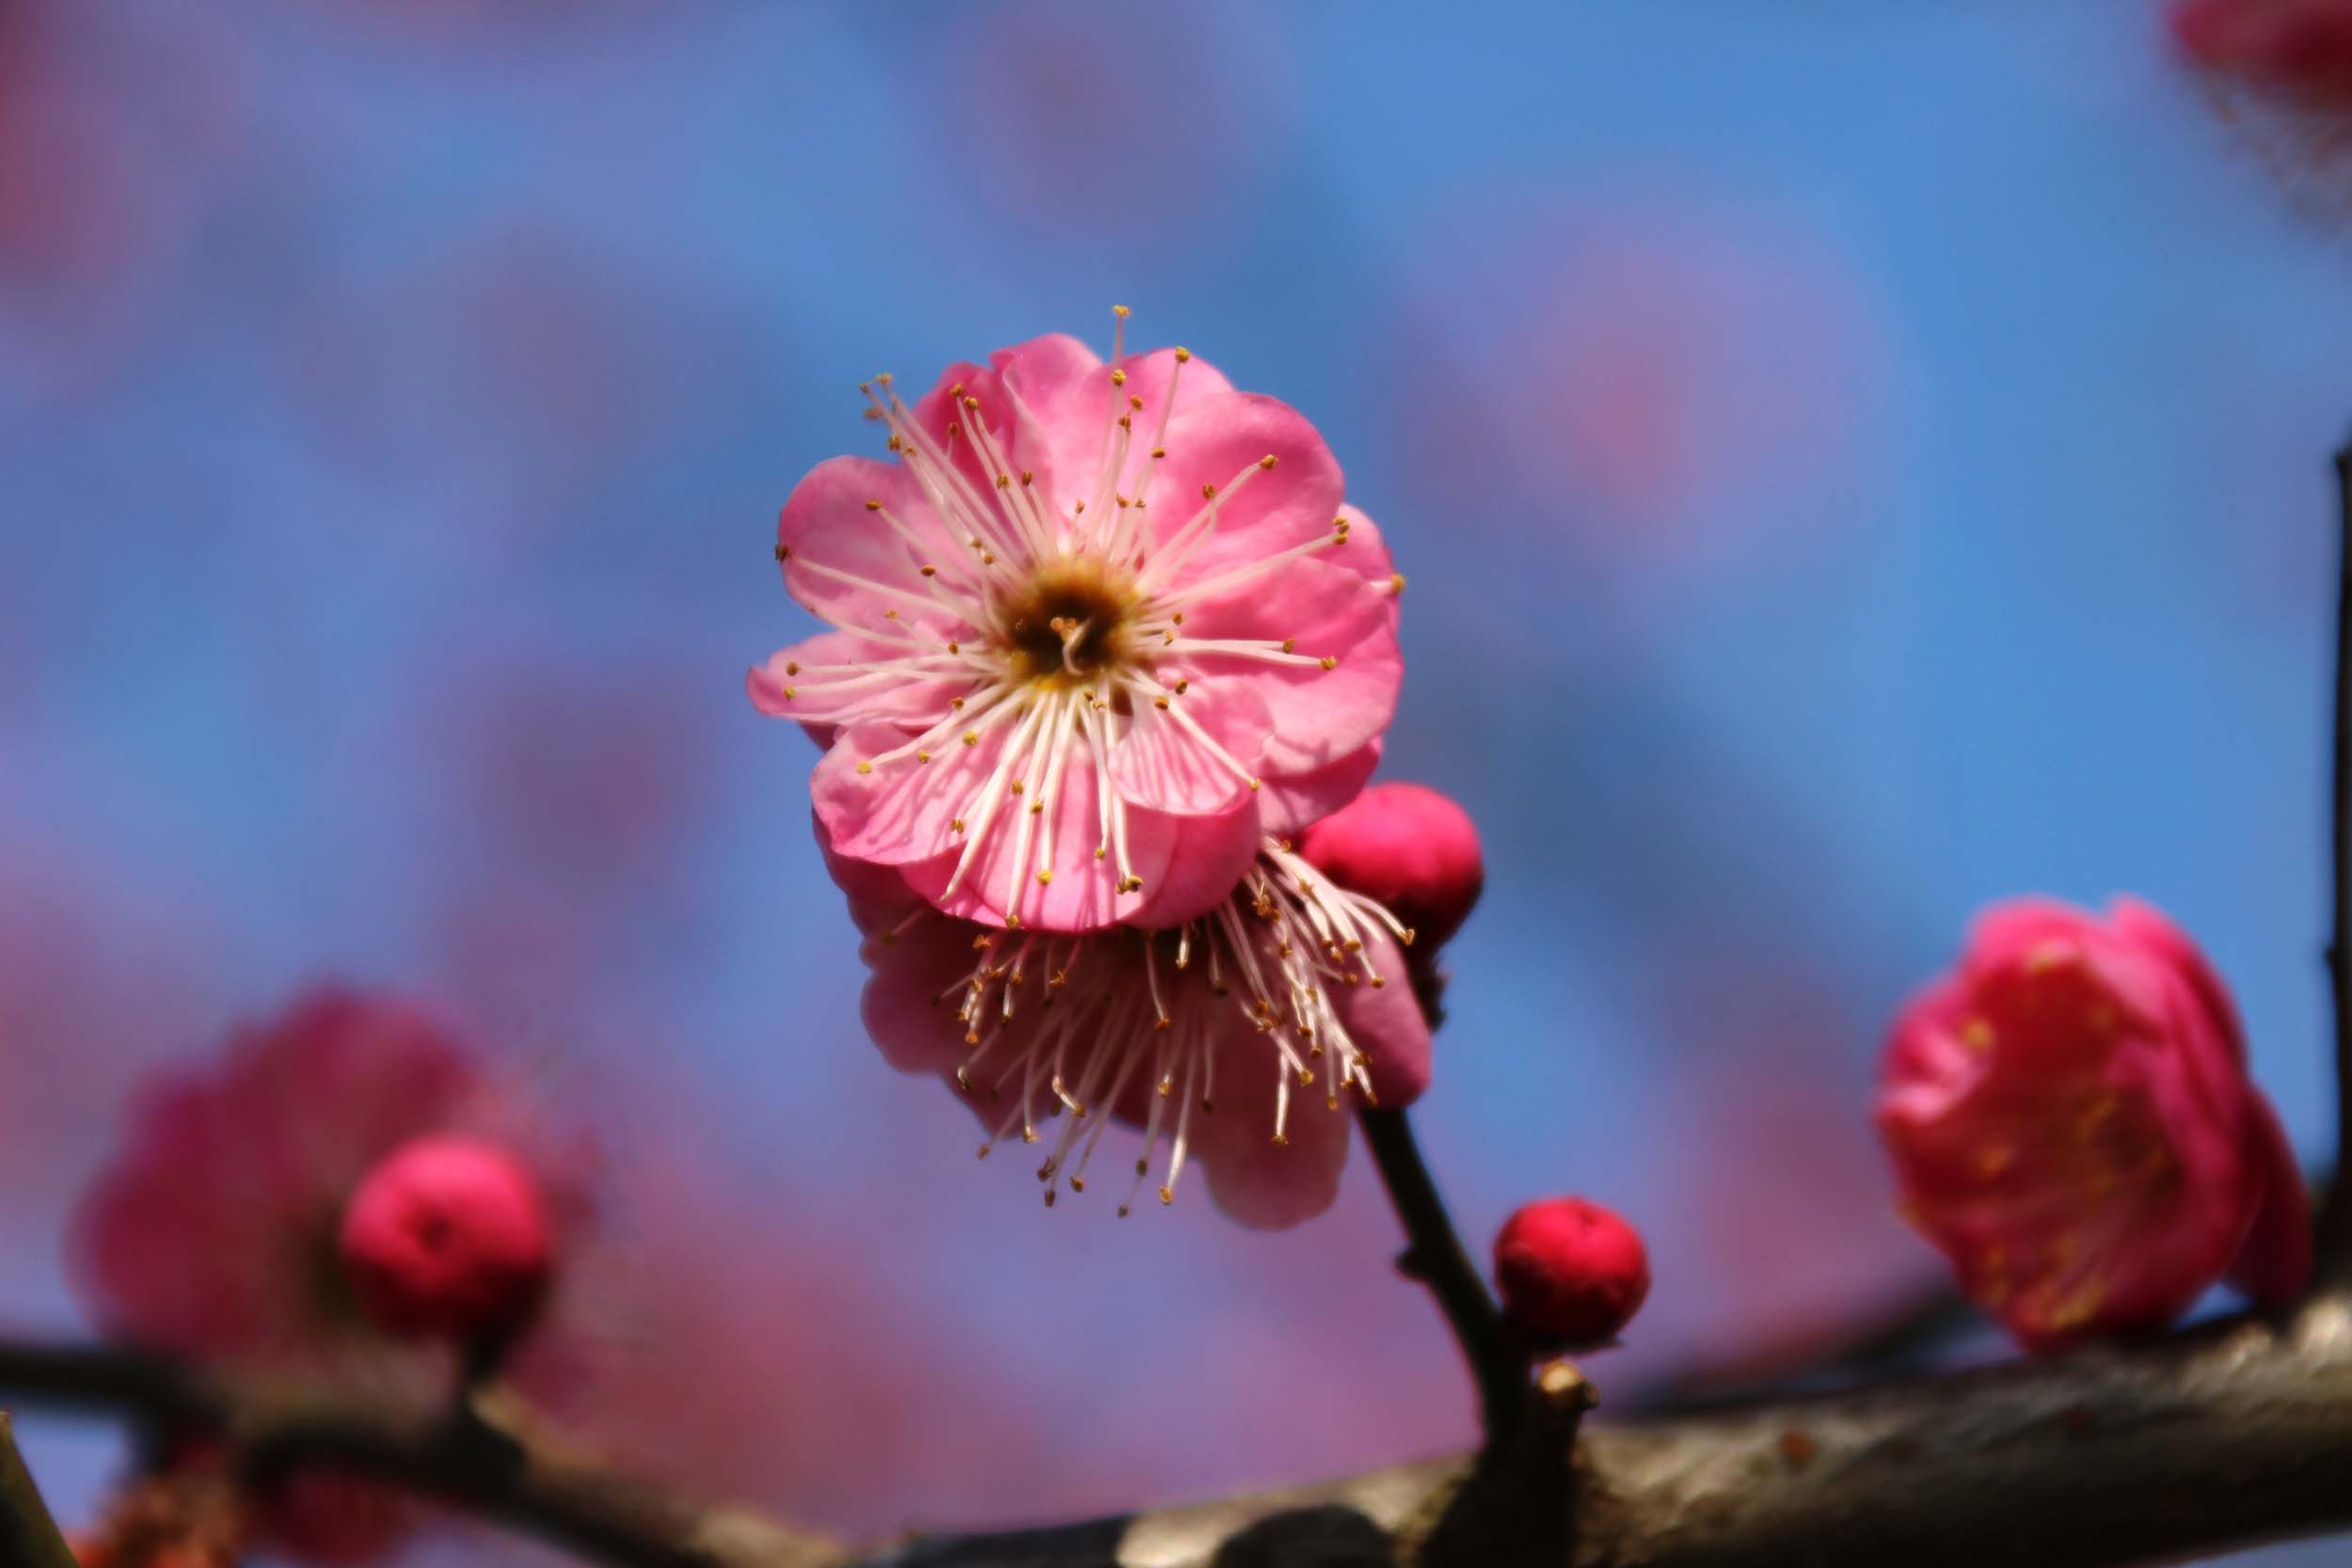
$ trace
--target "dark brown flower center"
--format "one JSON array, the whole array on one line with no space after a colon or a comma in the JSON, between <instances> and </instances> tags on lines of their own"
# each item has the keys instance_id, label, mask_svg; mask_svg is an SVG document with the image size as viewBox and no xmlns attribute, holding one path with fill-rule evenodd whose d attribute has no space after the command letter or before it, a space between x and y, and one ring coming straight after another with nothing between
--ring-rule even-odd
<instances>
[{"instance_id":1,"label":"dark brown flower center","mask_svg":"<svg viewBox=\"0 0 2352 1568\"><path fill-rule=\"evenodd\" d=\"M1129 618L1134 600L1133 588L1090 560L1058 560L1046 564L1002 606L998 633L1011 658L1014 677L1069 687L1087 684L1109 669L1127 661L1131 652Z\"/></svg>"}]
</instances>

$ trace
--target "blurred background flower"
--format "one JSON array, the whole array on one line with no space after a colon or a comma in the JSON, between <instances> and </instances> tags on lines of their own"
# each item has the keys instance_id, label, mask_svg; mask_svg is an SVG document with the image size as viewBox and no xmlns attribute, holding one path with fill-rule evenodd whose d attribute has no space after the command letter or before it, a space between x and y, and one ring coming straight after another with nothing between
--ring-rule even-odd
<instances>
[{"instance_id":1,"label":"blurred background flower","mask_svg":"<svg viewBox=\"0 0 2352 1568\"><path fill-rule=\"evenodd\" d=\"M611 1332L675 1358L586 1419L675 1450L711 1480L850 1528L1069 1514L1427 1452L1468 1436L1471 1402L1434 1310L1389 1273L1394 1228L1367 1169L1298 1232L1240 1237L1200 1204L1135 1216L1014 1204L974 1172L962 1107L877 1065L857 1026L855 938L809 842L803 743L742 703L742 661L795 633L769 553L777 506L812 463L860 439L854 384L1136 308L1138 341L1182 341L1316 422L1406 571L1406 684L1388 763L1470 807L1492 868L1485 904L1454 942L1439 1075L1416 1118L1472 1237L1541 1191L1601 1195L1649 1241L1657 1286L1604 1388L1806 1323L1916 1278L1867 1123L1871 1060L1890 1014L1977 906L2026 886L2082 900L2133 886L2196 929L2245 1006L2255 1070L2309 1158L2323 1152L2321 766L2332 553L2328 452L2352 415L2344 250L2251 168L2168 41L2160 6L1496 7L1469 21L1414 5L638 8L321 0L0 0L0 1318L73 1330L53 1242L135 1077L324 973L443 996L585 1102L651 1118L636 1170L662 1172L609 1259L675 1296ZM112 1454L94 1427L45 1421L28 1436L69 1513L84 1513ZM511 1560L519 1549L468 1534L421 1547L443 1562Z\"/></svg>"}]
</instances>

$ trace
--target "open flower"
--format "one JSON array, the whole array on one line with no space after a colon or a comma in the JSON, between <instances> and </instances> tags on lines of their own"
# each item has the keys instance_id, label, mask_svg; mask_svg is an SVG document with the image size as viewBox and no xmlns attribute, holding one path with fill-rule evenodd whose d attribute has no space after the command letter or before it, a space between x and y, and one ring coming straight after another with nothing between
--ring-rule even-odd
<instances>
[{"instance_id":1,"label":"open flower","mask_svg":"<svg viewBox=\"0 0 2352 1568\"><path fill-rule=\"evenodd\" d=\"M802 721L828 749L811 782L822 834L835 854L902 868L910 885L946 912L995 926L1078 932L1129 920L1171 925L1225 899L1268 833L1286 832L1345 801L1369 775L1402 678L1393 622L1398 579L1375 529L1345 503L1341 470L1314 428L1279 401L1233 390L1222 375L1181 348L1103 361L1075 339L1052 335L949 370L911 407L882 376L866 388L898 463L838 456L803 478L781 513L776 553L793 597L834 628L775 654L746 684L760 711Z\"/></svg>"},{"instance_id":2,"label":"open flower","mask_svg":"<svg viewBox=\"0 0 2352 1568\"><path fill-rule=\"evenodd\" d=\"M1913 1000L1897 1023L1885 1060L1878 1118L1902 1189L1906 1215L1951 1259L1963 1288L2030 1349L2045 1349L2093 1334L2162 1326L2224 1275L2264 1304L2287 1302L2302 1291L2312 1261L2305 1187L2274 1113L2248 1075L2242 1029L2223 984L2187 937L2152 907L2118 898L2107 920L2051 900L2021 899L1999 906L1979 919L1958 970Z\"/></svg>"},{"instance_id":3,"label":"open flower","mask_svg":"<svg viewBox=\"0 0 2352 1568\"><path fill-rule=\"evenodd\" d=\"M1330 883L1279 844L1268 840L1237 888L1210 911L1171 928L1059 933L993 929L898 898L874 867L834 862L868 935L862 952L872 972L863 999L866 1027L900 1070L940 1072L969 1101L988 1132L981 1155L1012 1137L1044 1148L1038 1174L1050 1206L1063 1182L1085 1193L1091 1158L1112 1120L1142 1128L1145 1138L1117 1212L1125 1215L1163 1151L1156 1194L1169 1203L1190 1160L1202 1164L1213 1199L1229 1216L1252 1228L1283 1228L1323 1211L1335 1196L1349 1140L1348 1095L1383 1104L1408 1104L1429 1082L1431 1041L1397 948L1410 934L1375 903Z\"/></svg>"}]
</instances>

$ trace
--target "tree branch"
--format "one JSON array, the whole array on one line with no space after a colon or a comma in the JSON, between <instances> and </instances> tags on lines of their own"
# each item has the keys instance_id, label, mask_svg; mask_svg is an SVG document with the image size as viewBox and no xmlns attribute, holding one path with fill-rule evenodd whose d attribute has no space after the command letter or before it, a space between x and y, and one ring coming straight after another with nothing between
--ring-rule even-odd
<instances>
[{"instance_id":1,"label":"tree branch","mask_svg":"<svg viewBox=\"0 0 2352 1568\"><path fill-rule=\"evenodd\" d=\"M77 1568L76 1557L57 1530L14 1441L9 1416L0 1411L0 1560L12 1568Z\"/></svg>"},{"instance_id":2,"label":"tree branch","mask_svg":"<svg viewBox=\"0 0 2352 1568\"><path fill-rule=\"evenodd\" d=\"M630 1478L542 1437L529 1436L488 1403L460 1409L369 1403L261 1379L209 1374L166 1358L108 1347L0 1343L0 1390L24 1404L126 1415L162 1431L218 1432L231 1440L245 1474L263 1483L310 1465L384 1481L618 1568L816 1568L844 1556L835 1544L749 1510L707 1504Z\"/></svg>"},{"instance_id":3,"label":"tree branch","mask_svg":"<svg viewBox=\"0 0 2352 1568\"><path fill-rule=\"evenodd\" d=\"M2340 567L2331 782L2331 877L2333 893L2332 929L2328 958L2335 1022L2334 1054L2337 1082L2337 1174L2324 1205L2320 1229L2320 1268L2325 1276L2341 1280L2352 1272L2352 1161L2343 1157L2352 1147L2352 443L2335 454L2339 503Z\"/></svg>"},{"instance_id":4,"label":"tree branch","mask_svg":"<svg viewBox=\"0 0 2352 1568\"><path fill-rule=\"evenodd\" d=\"M2244 1318L2125 1350L2094 1346L2059 1356L1773 1405L1584 1430L1570 1460L1485 1477L1471 1455L1391 1468L1335 1482L1036 1530L914 1538L865 1558L866 1568L1259 1568L1313 1558L1325 1568L1398 1560L1561 1568L1766 1563L1955 1565L2030 1559L2042 1568L2103 1568L2352 1526L2352 1300L2331 1292L2278 1324ZM707 1507L518 1438L508 1459L432 1412L383 1410L241 1381L207 1379L173 1364L109 1350L0 1345L0 1388L35 1402L211 1425L231 1434L250 1465L329 1464L414 1489L623 1568L816 1568L839 1560L826 1543L749 1512ZM1518 1521L1562 1520L1559 1534Z\"/></svg>"},{"instance_id":5,"label":"tree branch","mask_svg":"<svg viewBox=\"0 0 2352 1568\"><path fill-rule=\"evenodd\" d=\"M1526 1351L1510 1331L1461 1243L1423 1160L1405 1110L1363 1109L1359 1117L1380 1175L1408 1241L1396 1261L1399 1272L1426 1285L1442 1310L1479 1389L1483 1429L1491 1444L1505 1441L1518 1432L1529 1402Z\"/></svg>"}]
</instances>

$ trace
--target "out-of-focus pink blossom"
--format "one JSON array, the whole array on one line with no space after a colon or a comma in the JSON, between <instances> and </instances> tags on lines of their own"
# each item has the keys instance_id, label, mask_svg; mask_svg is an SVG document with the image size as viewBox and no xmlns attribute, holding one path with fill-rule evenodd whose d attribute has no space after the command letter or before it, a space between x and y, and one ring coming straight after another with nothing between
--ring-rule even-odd
<instances>
[{"instance_id":1,"label":"out-of-focus pink blossom","mask_svg":"<svg viewBox=\"0 0 2352 1568\"><path fill-rule=\"evenodd\" d=\"M2052 900L2020 899L1995 907L1977 921L1958 969L1914 999L1898 1022L1886 1054L1878 1117L1911 1219L1950 1259L1963 1289L2029 1349L2045 1350L2090 1335L2162 1326L2224 1275L2265 1305L2289 1300L2302 1290L2312 1263L2306 1190L2273 1111L2248 1075L2242 1027L2222 981L2185 935L2151 906L2120 897L2106 919Z\"/></svg>"},{"instance_id":2,"label":"out-of-focus pink blossom","mask_svg":"<svg viewBox=\"0 0 2352 1568\"><path fill-rule=\"evenodd\" d=\"M1085 237L1098 233L1104 212L1118 211L1120 233L1133 246L1181 245L1206 212L1249 211L1297 140L1305 99L1292 79L1285 30L1255 8L1216 0L1186 5L1104 8L1073 0L959 7L910 42L927 55L938 86L915 97L932 115L923 134L926 168L939 170L947 200L969 198L994 210L974 235ZM1134 66L1142 59L1183 77L1185 108L1183 114L1139 113ZM1134 199L1146 169L1151 200Z\"/></svg>"},{"instance_id":3,"label":"out-of-focus pink blossom","mask_svg":"<svg viewBox=\"0 0 2352 1568\"><path fill-rule=\"evenodd\" d=\"M1828 234L1791 220L1792 203L1766 208L1737 195L1691 185L1663 173L1633 182L1649 194L1642 202L1566 190L1549 198L1519 179L1495 189L1466 188L1427 230L1432 249L1409 278L1396 313L1420 373L1398 393L1401 447L1420 485L1466 528L1501 541L1506 560L1530 547L1568 554L1577 567L1632 577L1669 577L1794 546L1856 509L1845 498L1883 403L1886 356L1882 327L1859 273Z\"/></svg>"},{"instance_id":4,"label":"out-of-focus pink blossom","mask_svg":"<svg viewBox=\"0 0 2352 1568\"><path fill-rule=\"evenodd\" d=\"M902 868L908 882L946 912L993 925L1082 932L1121 921L1167 925L1200 915L1227 897L1268 832L1286 832L1352 797L1368 768L1352 768L1390 722L1402 673L1394 627L1396 577L1375 528L1345 503L1340 467L1312 425L1275 399L1241 392L1182 347L1104 362L1076 340L1056 335L996 353L989 367L958 363L912 408L882 378L868 391L900 465L840 456L811 471L782 510L776 551L790 593L834 629L775 654L747 683L760 711L800 721L829 747L811 782L818 819L834 853Z\"/></svg>"},{"instance_id":5,"label":"out-of-focus pink blossom","mask_svg":"<svg viewBox=\"0 0 2352 1568\"><path fill-rule=\"evenodd\" d=\"M1412 930L1415 943L1432 948L1451 939L1476 904L1484 885L1483 857L1475 825L1458 802L1427 785L1390 780L1371 786L1346 806L1309 826L1298 843L1301 857L1346 887L1382 903Z\"/></svg>"},{"instance_id":6,"label":"out-of-focus pink blossom","mask_svg":"<svg viewBox=\"0 0 2352 1568\"><path fill-rule=\"evenodd\" d=\"M2352 109L2352 4L2346 0L2179 0L2168 14L2172 34L2184 51L2201 67L2238 77L2263 87L2326 100Z\"/></svg>"},{"instance_id":7,"label":"out-of-focus pink blossom","mask_svg":"<svg viewBox=\"0 0 2352 1568\"><path fill-rule=\"evenodd\" d=\"M525 1148L545 1143L533 1164L560 1237L576 1237L589 1212L582 1155L564 1144L547 1139L477 1066L447 1025L401 999L323 988L301 996L275 1019L238 1033L219 1060L159 1071L135 1102L121 1152L87 1195L75 1217L69 1256L74 1280L89 1308L108 1330L145 1345L201 1356L372 1375L419 1375L428 1370L373 1333L357 1311L337 1259L337 1234L347 1200L373 1165L402 1144L432 1133L474 1132Z\"/></svg>"},{"instance_id":8,"label":"out-of-focus pink blossom","mask_svg":"<svg viewBox=\"0 0 2352 1568\"><path fill-rule=\"evenodd\" d=\"M1344 1099L1351 1088L1380 1104L1406 1105L1430 1080L1430 1031L1405 976L1393 917L1271 843L1225 904L1178 927L1066 934L1000 931L940 914L902 896L894 919L882 868L836 860L836 871L868 922L864 1016L876 1043L900 1070L939 1073L965 1096L989 1133L982 1154L1011 1137L1045 1146L1038 1175L1050 1206L1066 1179L1073 1193L1085 1193L1089 1160L1111 1120L1144 1128L1145 1143L1117 1210L1126 1214L1159 1148L1168 1151L1157 1193L1168 1203L1189 1159L1202 1163L1213 1199L1228 1216L1251 1228L1283 1228L1323 1212L1335 1198L1350 1136Z\"/></svg>"},{"instance_id":9,"label":"out-of-focus pink blossom","mask_svg":"<svg viewBox=\"0 0 2352 1568\"><path fill-rule=\"evenodd\" d=\"M1563 1196L1529 1202L1513 1212L1494 1243L1494 1273L1506 1314L1537 1346L1570 1349L1605 1343L1614 1338L1641 1307L1650 1288L1649 1261L1640 1234L1613 1212L1580 1197Z\"/></svg>"}]
</instances>

